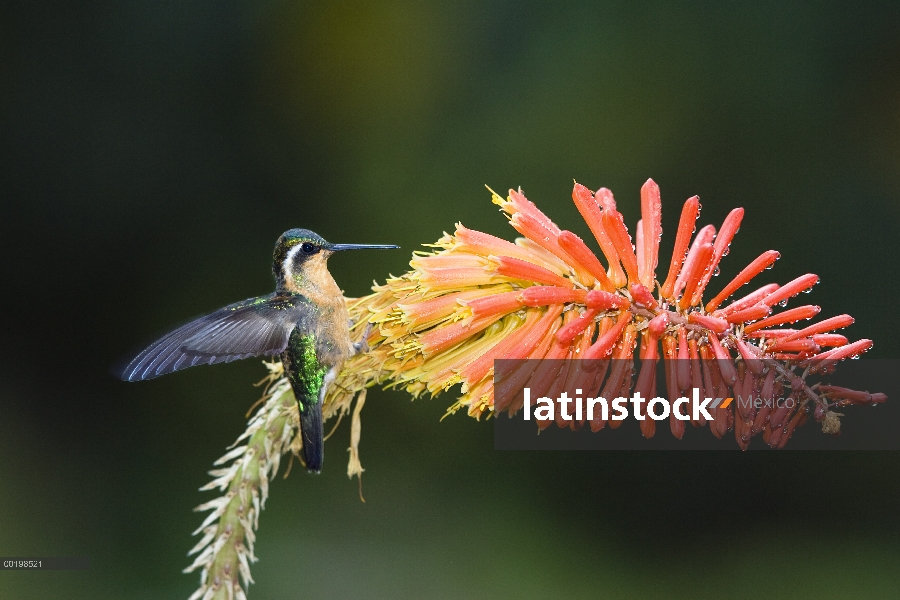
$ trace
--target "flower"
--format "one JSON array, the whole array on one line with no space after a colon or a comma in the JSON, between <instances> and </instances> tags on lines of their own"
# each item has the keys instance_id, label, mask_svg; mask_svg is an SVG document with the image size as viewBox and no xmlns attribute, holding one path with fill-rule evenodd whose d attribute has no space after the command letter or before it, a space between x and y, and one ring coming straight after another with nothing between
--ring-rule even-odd
<instances>
[{"instance_id":1,"label":"flower","mask_svg":"<svg viewBox=\"0 0 900 600\"><path fill-rule=\"evenodd\" d=\"M837 361L860 355L872 346L871 339L850 343L836 331L854 323L849 315L835 316L795 330L781 327L816 317L821 308L809 304L780 311L788 301L818 283L818 276L808 273L783 285L769 284L729 302L729 298L779 259L777 250L763 252L708 301L702 300L742 221L744 209L733 209L718 229L710 224L694 232L701 205L696 195L684 203L665 280L656 280L662 231L660 190L652 179L641 187L641 215L632 238L611 192L603 187L594 193L576 182L571 196L599 246L604 263L577 234L561 229L518 190L511 190L505 199L492 191L492 198L520 235L514 243L457 224L455 231L413 257L410 271L373 288L374 294L350 302L357 338L366 323L374 325L368 339L370 352L351 358L325 402L345 414L356 391L376 383L434 396L461 383L461 395L447 413L465 408L472 417L519 409L515 400L494 396L494 359L613 359L614 368L599 373L576 361L566 372L532 371L522 382L545 392L567 379L613 396L634 390L653 397L657 361L664 360L667 388L672 398L695 386L715 397L773 397L787 393L795 400L793 409L758 409L746 403L715 409L712 422L694 421L695 426L707 425L718 438L733 428L738 444L745 450L752 436L760 433L771 447L782 447L811 411L827 432L836 432L834 407L884 401L884 395L806 384L809 374L830 370ZM684 433L684 422L671 417L671 432L680 439ZM655 422L649 419L640 422L645 438L655 435ZM607 424L597 419L590 424L595 432ZM641 369L634 374L634 358L641 358Z\"/></svg>"},{"instance_id":2,"label":"flower","mask_svg":"<svg viewBox=\"0 0 900 600\"><path fill-rule=\"evenodd\" d=\"M758 433L769 446L780 449L811 413L826 433L839 434L841 424L835 408L885 402L886 395L806 382L808 374L830 371L838 361L858 356L872 347L871 339L852 342L836 331L854 323L849 315L837 315L798 329L780 327L813 318L821 308L807 305L780 311L791 298L817 284L818 277L808 273L781 286L771 283L726 304L729 298L778 259L778 251L764 251L704 305L703 296L743 219L743 208L733 210L718 229L708 224L693 236L700 205L696 196L684 203L669 267L662 285L656 278L661 230L661 200L658 186L649 179L641 189L641 220L637 223L634 244L611 192L603 187L595 193L576 183L572 198L600 247L606 266L580 237L561 230L518 190L492 197L521 236L514 243L461 226L412 258L410 271L374 287L371 295L348 301L354 341L366 340L369 349L349 359L327 392L323 408L325 419L352 413L349 477L363 472L359 459L360 415L368 387L377 384L404 389L416 397L425 393L435 396L461 383L461 394L447 414L465 408L473 418L522 408L513 398L494 395L495 359L543 359L539 368L517 369L508 376L520 387L528 384L536 394L554 397L563 384L599 391L603 397L628 396L633 388L649 399L655 391L657 363L662 358L670 399L695 386L711 397L755 397L767 400L787 393L794 403L735 403L713 410L713 419L691 421L721 438L731 429L743 450ZM186 572L201 570L200 585L190 600L246 599L258 519L283 454L300 452L299 412L281 363L271 362L260 409L248 421L248 427L210 473L213 478L202 490L217 490L223 495L196 508L210 512L195 533L203 536L189 554L198 554ZM679 440L684 435L685 422L671 417L670 429ZM645 438L655 435L655 421L645 418L640 425ZM608 424L598 416L588 424L595 433ZM559 426L582 427L585 423L558 421ZM634 373L636 353L642 366ZM609 420L610 429L622 422Z\"/></svg>"}]
</instances>

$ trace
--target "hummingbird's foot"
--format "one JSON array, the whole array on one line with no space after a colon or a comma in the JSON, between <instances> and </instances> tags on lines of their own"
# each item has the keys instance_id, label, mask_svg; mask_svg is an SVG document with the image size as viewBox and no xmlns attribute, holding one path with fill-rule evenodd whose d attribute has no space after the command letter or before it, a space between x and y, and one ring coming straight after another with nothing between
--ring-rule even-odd
<instances>
[{"instance_id":1,"label":"hummingbird's foot","mask_svg":"<svg viewBox=\"0 0 900 600\"><path fill-rule=\"evenodd\" d=\"M373 327L373 323L367 323L364 333L361 339L357 342L353 344L354 355L356 354L368 352L369 348L368 339Z\"/></svg>"}]
</instances>

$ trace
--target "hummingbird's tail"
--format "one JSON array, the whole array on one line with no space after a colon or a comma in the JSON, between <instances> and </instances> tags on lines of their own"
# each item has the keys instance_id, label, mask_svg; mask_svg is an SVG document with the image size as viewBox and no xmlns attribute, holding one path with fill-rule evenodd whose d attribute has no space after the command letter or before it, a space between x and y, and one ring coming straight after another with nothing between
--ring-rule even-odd
<instances>
[{"instance_id":1,"label":"hummingbird's tail","mask_svg":"<svg viewBox=\"0 0 900 600\"><path fill-rule=\"evenodd\" d=\"M322 401L316 397L308 397L298 400L298 407L300 411L300 426L303 443L302 447L304 463L309 472L319 473L322 467L324 451L324 437L322 407Z\"/></svg>"}]
</instances>

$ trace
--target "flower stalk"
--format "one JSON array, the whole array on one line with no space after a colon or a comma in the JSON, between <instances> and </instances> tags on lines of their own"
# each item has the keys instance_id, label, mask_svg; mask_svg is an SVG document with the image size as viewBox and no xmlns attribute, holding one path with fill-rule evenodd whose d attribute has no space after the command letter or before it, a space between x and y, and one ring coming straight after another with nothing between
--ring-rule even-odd
<instances>
[{"instance_id":1,"label":"flower stalk","mask_svg":"<svg viewBox=\"0 0 900 600\"><path fill-rule=\"evenodd\" d=\"M271 372L264 382L268 383L263 404L249 421L247 429L232 445L228 452L214 463L218 468L211 471L212 481L202 487L201 491L216 490L224 494L195 508L199 512L211 511L193 535L203 534L201 538L188 555L198 555L184 573L201 570L201 584L189 600L246 600L245 589L253 580L250 573L250 564L257 561L253 550L260 511L264 508L268 493L268 483L277 473L282 455L290 448L291 440L295 438L299 417L295 400L289 384L283 377L280 363L265 363Z\"/></svg>"}]
</instances>

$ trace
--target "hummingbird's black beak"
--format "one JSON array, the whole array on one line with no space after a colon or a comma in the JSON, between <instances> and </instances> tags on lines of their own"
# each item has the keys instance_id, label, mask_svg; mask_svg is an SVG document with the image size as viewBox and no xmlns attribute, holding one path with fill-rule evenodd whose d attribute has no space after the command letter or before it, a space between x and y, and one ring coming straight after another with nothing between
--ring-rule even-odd
<instances>
[{"instance_id":1,"label":"hummingbird's black beak","mask_svg":"<svg viewBox=\"0 0 900 600\"><path fill-rule=\"evenodd\" d=\"M357 250L364 249L398 249L401 247L394 245L382 245L360 244L332 244L328 249L332 251Z\"/></svg>"}]
</instances>

